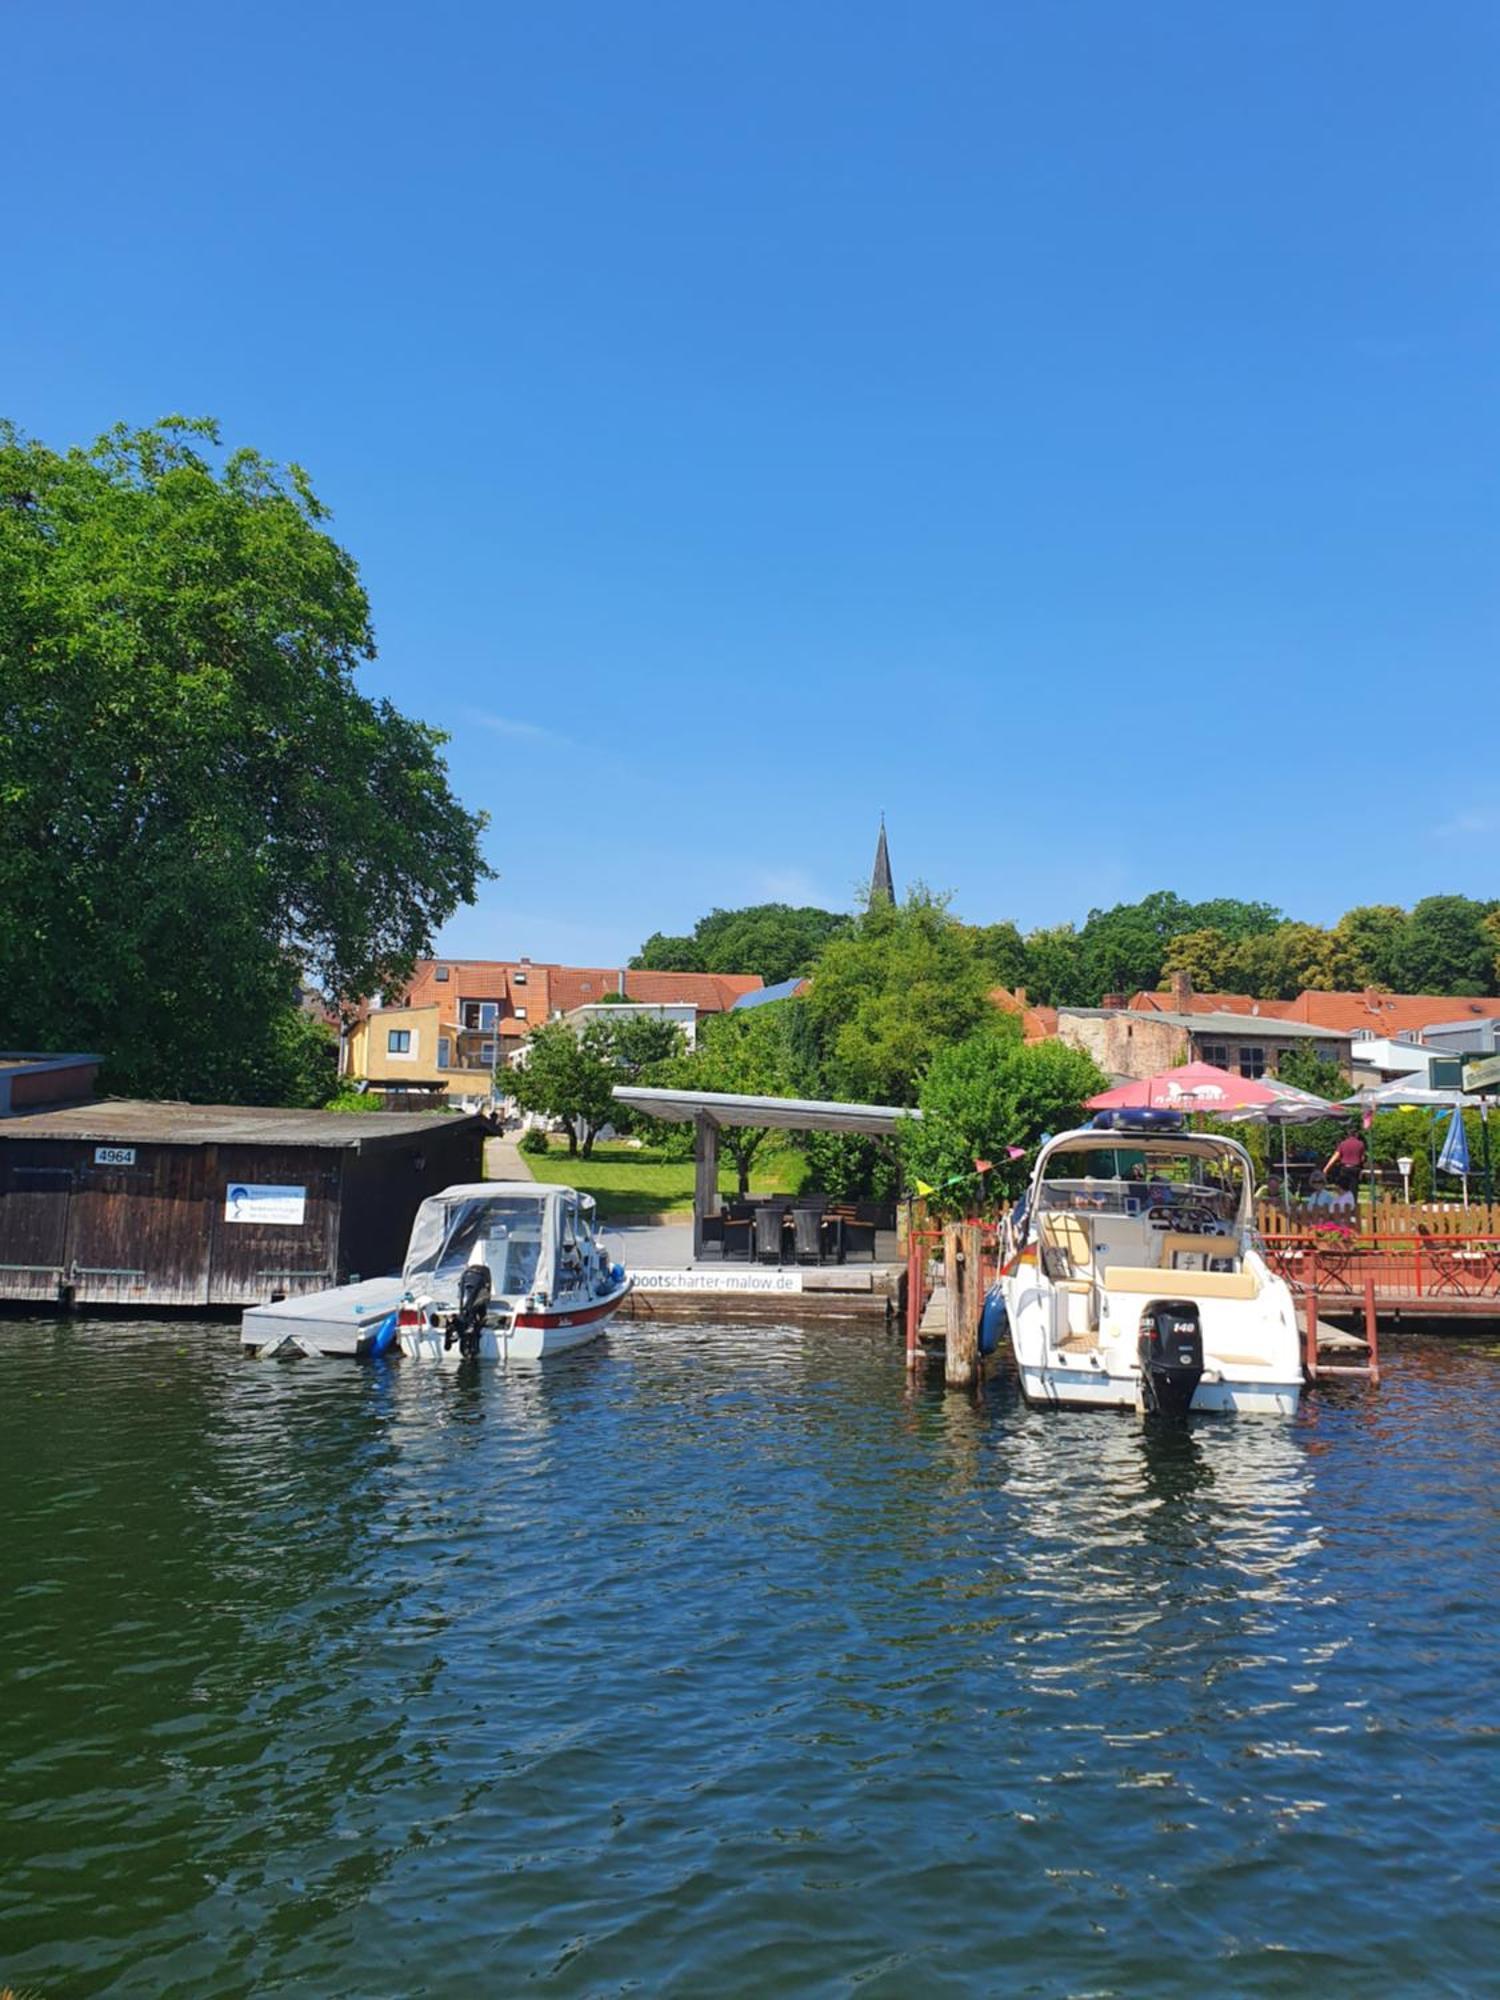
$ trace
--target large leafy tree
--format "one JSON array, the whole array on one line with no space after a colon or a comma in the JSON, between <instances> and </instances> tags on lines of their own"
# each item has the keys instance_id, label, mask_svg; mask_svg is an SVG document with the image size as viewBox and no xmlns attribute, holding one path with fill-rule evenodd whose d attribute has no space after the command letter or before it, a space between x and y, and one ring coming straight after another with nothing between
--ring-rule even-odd
<instances>
[{"instance_id":1,"label":"large leafy tree","mask_svg":"<svg viewBox=\"0 0 1500 2000\"><path fill-rule=\"evenodd\" d=\"M758 973L768 986L806 974L826 942L851 928L852 917L811 906L794 907L778 902L731 910L715 909L699 921L690 937L653 934L631 962L633 968L661 970Z\"/></svg>"},{"instance_id":2,"label":"large leafy tree","mask_svg":"<svg viewBox=\"0 0 1500 2000\"><path fill-rule=\"evenodd\" d=\"M1486 994L1495 990L1495 944L1487 920L1498 906L1457 895L1436 895L1421 900L1414 906L1396 938L1392 952L1392 968L1398 990L1415 993Z\"/></svg>"},{"instance_id":3,"label":"large leafy tree","mask_svg":"<svg viewBox=\"0 0 1500 2000\"><path fill-rule=\"evenodd\" d=\"M1009 1159L1010 1146L1031 1150L1044 1132L1063 1130L1079 1123L1086 1098L1107 1087L1107 1080L1087 1054L1055 1041L1025 1046L1015 1032L983 1032L937 1052L923 1080L920 1099L921 1121L903 1122L900 1150L908 1177L922 1180L938 1190L937 1206L962 1209L971 1205L976 1194L975 1161L991 1161L990 1189L1018 1193L1027 1172L1026 1158ZM944 1184L957 1176L959 1185L945 1190Z\"/></svg>"},{"instance_id":4,"label":"large leafy tree","mask_svg":"<svg viewBox=\"0 0 1500 2000\"><path fill-rule=\"evenodd\" d=\"M798 1059L798 1002L784 1001L744 1010L733 1010L702 1024L696 1049L656 1068L652 1079L670 1087L745 1095L789 1096L797 1094L803 1072ZM721 1144L736 1166L740 1194L747 1193L753 1163L770 1135L769 1127L722 1127Z\"/></svg>"},{"instance_id":5,"label":"large leafy tree","mask_svg":"<svg viewBox=\"0 0 1500 2000\"><path fill-rule=\"evenodd\" d=\"M355 671L374 651L368 604L353 562L324 529L326 514L299 468L278 468L249 450L223 455L212 423L172 419L149 431L115 430L90 448L57 452L0 425L0 961L0 1033L13 1044L98 1048L111 1086L150 1094L276 1101L305 1088L305 1036L291 1021L300 973L334 996L392 988L486 871L477 844L482 823L451 794L436 732L356 690Z\"/></svg>"},{"instance_id":6,"label":"large leafy tree","mask_svg":"<svg viewBox=\"0 0 1500 2000\"><path fill-rule=\"evenodd\" d=\"M901 905L873 902L850 932L829 942L819 959L805 1005L820 1048L820 1067L826 1088L839 1098L902 1105L915 1103L919 1081L937 1050L1000 1017L987 998L994 979L972 932L950 916L943 899L918 885Z\"/></svg>"}]
</instances>

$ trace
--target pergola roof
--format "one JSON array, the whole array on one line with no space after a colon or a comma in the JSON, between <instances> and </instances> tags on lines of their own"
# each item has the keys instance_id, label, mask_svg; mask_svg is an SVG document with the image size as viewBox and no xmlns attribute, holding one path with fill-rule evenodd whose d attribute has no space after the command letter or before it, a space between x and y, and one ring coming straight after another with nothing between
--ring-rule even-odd
<instances>
[{"instance_id":1,"label":"pergola roof","mask_svg":"<svg viewBox=\"0 0 1500 2000\"><path fill-rule=\"evenodd\" d=\"M895 1133L903 1119L920 1119L920 1112L889 1106L634 1086L616 1086L612 1094L624 1106L668 1122L694 1122L701 1116L716 1126L743 1126L842 1132L872 1136Z\"/></svg>"}]
</instances>

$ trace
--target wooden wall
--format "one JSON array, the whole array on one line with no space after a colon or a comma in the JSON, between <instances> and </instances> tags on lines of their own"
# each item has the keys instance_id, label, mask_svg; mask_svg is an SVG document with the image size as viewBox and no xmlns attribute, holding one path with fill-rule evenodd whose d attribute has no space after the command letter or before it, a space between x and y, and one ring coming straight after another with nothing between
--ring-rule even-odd
<instances>
[{"instance_id":1,"label":"wooden wall","mask_svg":"<svg viewBox=\"0 0 1500 2000\"><path fill-rule=\"evenodd\" d=\"M91 1140L0 1137L0 1299L42 1303L69 1298L78 1305L242 1306L398 1269L419 1201L450 1183L481 1179L483 1130L477 1121L453 1119L450 1129L362 1140L359 1149L287 1145L195 1145L137 1142L130 1165L99 1165ZM224 1211L226 1188L235 1182L305 1188L304 1220L300 1225L257 1225L227 1220Z\"/></svg>"}]
</instances>

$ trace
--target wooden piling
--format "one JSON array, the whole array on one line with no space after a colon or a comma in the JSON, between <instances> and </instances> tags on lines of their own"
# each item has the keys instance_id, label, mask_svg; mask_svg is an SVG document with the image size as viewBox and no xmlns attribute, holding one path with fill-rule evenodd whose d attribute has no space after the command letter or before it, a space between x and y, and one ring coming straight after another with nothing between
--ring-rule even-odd
<instances>
[{"instance_id":1,"label":"wooden piling","mask_svg":"<svg viewBox=\"0 0 1500 2000\"><path fill-rule=\"evenodd\" d=\"M1380 1374L1378 1347L1378 1327L1374 1275L1366 1271L1363 1287L1365 1339L1368 1351L1367 1362L1371 1386L1379 1386Z\"/></svg>"},{"instance_id":2,"label":"wooden piling","mask_svg":"<svg viewBox=\"0 0 1500 2000\"><path fill-rule=\"evenodd\" d=\"M1316 1380L1318 1372L1318 1309L1316 1289L1309 1285L1305 1295L1306 1318L1304 1368L1308 1381Z\"/></svg>"},{"instance_id":3,"label":"wooden piling","mask_svg":"<svg viewBox=\"0 0 1500 2000\"><path fill-rule=\"evenodd\" d=\"M947 1387L971 1389L978 1378L978 1351L979 1301L975 1300L979 1279L978 1233L975 1229L972 1248L966 1240L971 1232L962 1225L948 1224L944 1231L944 1254L947 1306L945 1381Z\"/></svg>"}]
</instances>

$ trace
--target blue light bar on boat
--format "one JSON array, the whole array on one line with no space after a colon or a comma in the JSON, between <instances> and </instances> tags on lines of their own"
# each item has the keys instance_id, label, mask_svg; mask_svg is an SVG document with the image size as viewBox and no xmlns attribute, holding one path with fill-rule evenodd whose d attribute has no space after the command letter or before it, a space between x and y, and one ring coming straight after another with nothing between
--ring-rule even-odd
<instances>
[{"instance_id":1,"label":"blue light bar on boat","mask_svg":"<svg viewBox=\"0 0 1500 2000\"><path fill-rule=\"evenodd\" d=\"M1185 1122L1182 1112L1174 1109L1138 1107L1123 1107L1098 1111L1092 1121L1093 1128L1102 1130L1143 1133L1155 1131L1181 1131Z\"/></svg>"}]
</instances>

